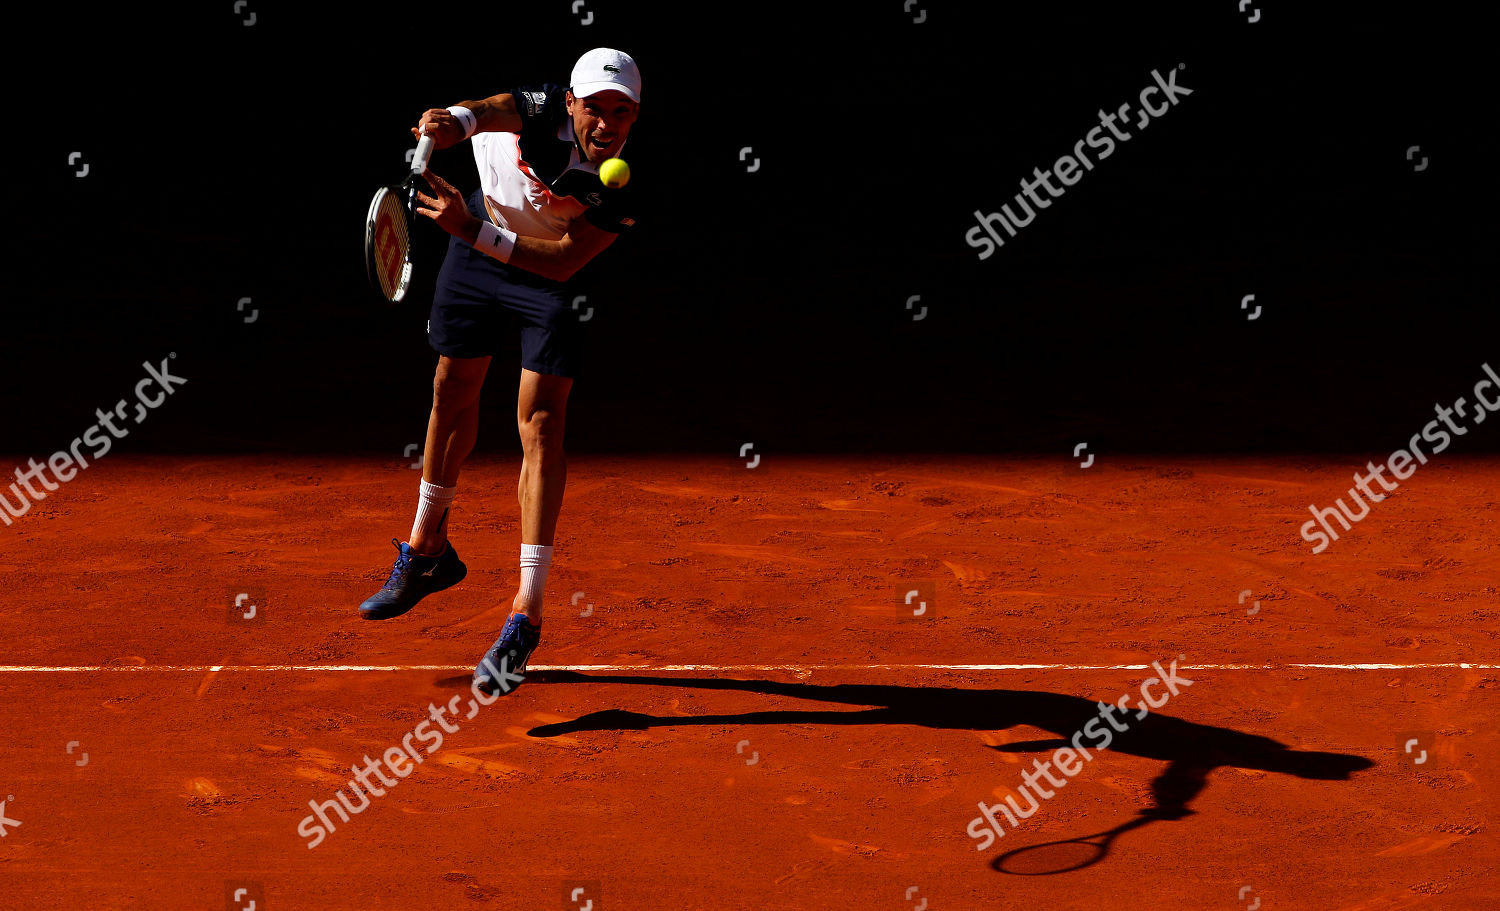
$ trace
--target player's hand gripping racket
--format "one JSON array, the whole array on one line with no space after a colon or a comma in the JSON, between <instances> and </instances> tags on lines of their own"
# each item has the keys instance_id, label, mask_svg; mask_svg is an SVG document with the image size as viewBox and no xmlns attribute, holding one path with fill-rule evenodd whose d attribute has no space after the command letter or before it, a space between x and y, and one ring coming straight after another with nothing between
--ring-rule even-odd
<instances>
[{"instance_id":1,"label":"player's hand gripping racket","mask_svg":"<svg viewBox=\"0 0 1500 911\"><path fill-rule=\"evenodd\" d=\"M368 277L373 288L392 304L401 301L409 288L412 272L410 235L414 219L416 180L426 168L433 145L433 137L424 133L419 141L412 159L410 172L401 184L382 188L376 192L368 211L365 236L365 257Z\"/></svg>"}]
</instances>

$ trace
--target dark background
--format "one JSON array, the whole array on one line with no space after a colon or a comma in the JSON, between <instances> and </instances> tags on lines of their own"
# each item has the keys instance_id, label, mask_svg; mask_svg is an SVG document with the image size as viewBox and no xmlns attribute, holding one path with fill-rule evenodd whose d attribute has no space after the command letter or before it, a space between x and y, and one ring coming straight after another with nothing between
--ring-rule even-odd
<instances>
[{"instance_id":1,"label":"dark background","mask_svg":"<svg viewBox=\"0 0 1500 911\"><path fill-rule=\"evenodd\" d=\"M362 219L374 188L400 178L419 112L537 81L565 82L575 57L595 45L626 49L643 70L643 111L625 152L646 205L636 228L576 278L593 311L585 371L572 392L570 450L809 451L1036 451L1066 453L1086 439L1094 451L1344 451L1388 455L1500 361L1493 275L1492 51L1478 22L1407 6L1219 2L974 5L933 0L764 5L585 2L591 25L564 0L542 3L304 4L223 1L175 8L54 9L16 30L51 49L45 64L19 75L11 126L32 135L13 185L22 240L7 282L0 374L10 395L0 451L42 456L66 445L168 353L188 385L119 445L133 451L337 451L397 454L424 431L435 355L425 344L424 320L446 235L423 223L414 292L394 309L371 301L361 262ZM986 261L963 241L975 217L1011 200L1020 179L1066 155L1099 119L1181 63L1178 83L1194 93L1103 161ZM492 366L480 449L513 448L518 349ZM478 184L468 146L437 154L433 168L466 190ZM1454 455L1497 449L1489 423L1453 443ZM748 174L737 153L748 145L762 165ZM1419 173L1404 155L1415 144L1430 163ZM247 296L259 317L245 325L236 303ZM1246 293L1263 309L1255 322L1239 306ZM67 160L77 150L90 169L81 179ZM914 293L928 314L918 322L905 303Z\"/></svg>"}]
</instances>

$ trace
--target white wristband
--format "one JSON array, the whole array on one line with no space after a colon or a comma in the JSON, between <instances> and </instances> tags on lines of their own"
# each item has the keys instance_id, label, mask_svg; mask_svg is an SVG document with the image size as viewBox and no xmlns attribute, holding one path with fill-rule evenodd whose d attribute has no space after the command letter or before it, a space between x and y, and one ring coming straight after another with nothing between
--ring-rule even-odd
<instances>
[{"instance_id":1,"label":"white wristband","mask_svg":"<svg viewBox=\"0 0 1500 911\"><path fill-rule=\"evenodd\" d=\"M484 222L481 227L475 244L475 248L486 254L503 262L508 262L515 245L517 234L507 229L498 227L492 223Z\"/></svg>"},{"instance_id":2,"label":"white wristband","mask_svg":"<svg viewBox=\"0 0 1500 911\"><path fill-rule=\"evenodd\" d=\"M455 105L447 108L448 111L458 118L464 128L466 139L473 135L477 126L477 117L471 110L466 107L459 105Z\"/></svg>"}]
</instances>

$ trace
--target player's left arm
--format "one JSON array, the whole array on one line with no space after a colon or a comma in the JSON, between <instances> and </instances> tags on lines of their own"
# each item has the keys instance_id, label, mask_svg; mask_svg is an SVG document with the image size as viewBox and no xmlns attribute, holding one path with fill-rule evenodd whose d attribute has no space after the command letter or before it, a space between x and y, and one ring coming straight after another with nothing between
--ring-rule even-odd
<instances>
[{"instance_id":1,"label":"player's left arm","mask_svg":"<svg viewBox=\"0 0 1500 911\"><path fill-rule=\"evenodd\" d=\"M563 283L600 253L611 245L617 235L597 227L581 216L572 221L566 234L556 241L518 235L508 261L515 266Z\"/></svg>"},{"instance_id":2,"label":"player's left arm","mask_svg":"<svg viewBox=\"0 0 1500 911\"><path fill-rule=\"evenodd\" d=\"M559 241L518 235L505 261L522 269L559 282L567 281L580 269L611 244L617 235L597 227L581 216L572 221L566 234ZM416 211L431 218L448 233L489 255L496 255L478 242L483 222L470 213L459 191L429 170L423 176L433 188L436 197L419 192L417 197L427 206Z\"/></svg>"}]
</instances>

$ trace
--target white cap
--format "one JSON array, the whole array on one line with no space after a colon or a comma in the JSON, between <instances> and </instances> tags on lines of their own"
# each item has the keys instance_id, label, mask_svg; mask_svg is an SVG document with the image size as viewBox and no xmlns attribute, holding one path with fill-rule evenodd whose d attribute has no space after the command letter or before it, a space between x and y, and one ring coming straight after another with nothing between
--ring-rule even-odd
<instances>
[{"instance_id":1,"label":"white cap","mask_svg":"<svg viewBox=\"0 0 1500 911\"><path fill-rule=\"evenodd\" d=\"M574 97L583 98L607 90L620 91L638 103L640 99L641 79L637 66L630 56L620 51L607 48L597 48L584 54L576 63L571 73L571 87Z\"/></svg>"}]
</instances>

